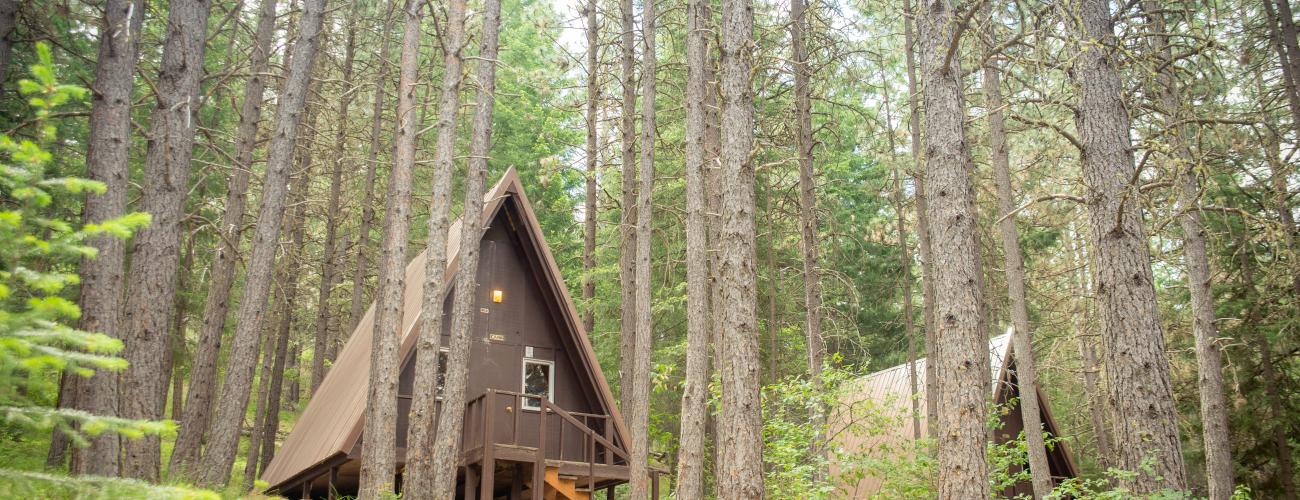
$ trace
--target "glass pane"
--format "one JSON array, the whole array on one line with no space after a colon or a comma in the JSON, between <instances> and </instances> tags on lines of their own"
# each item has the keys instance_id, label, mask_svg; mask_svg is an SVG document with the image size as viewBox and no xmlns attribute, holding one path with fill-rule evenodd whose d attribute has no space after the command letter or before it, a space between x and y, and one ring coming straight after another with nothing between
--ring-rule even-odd
<instances>
[{"instance_id":1,"label":"glass pane","mask_svg":"<svg viewBox=\"0 0 1300 500\"><path fill-rule=\"evenodd\" d=\"M439 351L438 356L436 383L436 395L438 398L442 398L444 393L445 380L447 368L447 363L448 359L446 351Z\"/></svg>"},{"instance_id":2,"label":"glass pane","mask_svg":"<svg viewBox=\"0 0 1300 500\"><path fill-rule=\"evenodd\" d=\"M550 369L550 365L525 361L524 368L523 393L544 397L549 397L549 392L551 380ZM528 406L535 408L540 406L540 401L530 397L527 401Z\"/></svg>"}]
</instances>

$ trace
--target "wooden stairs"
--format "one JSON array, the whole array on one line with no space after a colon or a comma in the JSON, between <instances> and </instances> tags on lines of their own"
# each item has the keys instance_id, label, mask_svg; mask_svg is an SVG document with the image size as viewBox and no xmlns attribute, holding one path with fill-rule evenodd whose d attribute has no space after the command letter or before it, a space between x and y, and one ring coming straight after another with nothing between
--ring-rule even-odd
<instances>
[{"instance_id":1,"label":"wooden stairs","mask_svg":"<svg viewBox=\"0 0 1300 500\"><path fill-rule=\"evenodd\" d=\"M591 500L591 491L587 486L578 486L578 476L560 475L558 466L547 466L545 470L542 495L545 500ZM531 492L531 479L528 483L529 489Z\"/></svg>"}]
</instances>

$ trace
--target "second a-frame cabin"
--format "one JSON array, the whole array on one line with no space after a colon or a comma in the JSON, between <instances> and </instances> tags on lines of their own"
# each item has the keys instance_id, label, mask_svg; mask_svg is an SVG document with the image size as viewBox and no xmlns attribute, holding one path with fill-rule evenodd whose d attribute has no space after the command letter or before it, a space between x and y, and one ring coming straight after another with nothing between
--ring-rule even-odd
<instances>
[{"instance_id":1,"label":"second a-frame cabin","mask_svg":"<svg viewBox=\"0 0 1300 500\"><path fill-rule=\"evenodd\" d=\"M474 305L465 424L459 448L458 498L588 499L594 492L628 482L627 432L578 315L515 170L511 169L486 195L482 218L484 228ZM359 323L262 478L272 491L291 498L332 498L357 494L363 431L374 322L374 304ZM415 362L415 342L420 326L425 257L422 252L406 267L401 334L397 448L399 475L404 459ZM452 223L448 245L448 287L455 282L460 222ZM441 345L449 345L450 319L443 322ZM454 290L448 292L444 308L449 317Z\"/></svg>"},{"instance_id":2,"label":"second a-frame cabin","mask_svg":"<svg viewBox=\"0 0 1300 500\"><path fill-rule=\"evenodd\" d=\"M841 410L833 414L834 426L842 431L836 433L835 443L848 452L865 454L876 460L906 459L898 455L909 453L907 444L914 434L911 389L911 369L907 363L864 376L853 382L841 401ZM999 445L1018 438L1024 426L1018 401L1021 389L1015 375L1015 355L1010 333L989 339L989 349L992 401L1006 410L999 417L999 427L989 436ZM882 491L886 478L867 473L847 473L837 464L832 464L832 474L839 478L840 495L845 498L861 499L887 497L890 493ZM1054 483L1077 476L1078 470L1066 442L1060 441L1047 449L1049 471ZM925 407L926 389L926 358L921 358L916 361L918 417L919 433L924 436L928 433ZM1040 419L1046 432L1054 436L1061 436L1045 393L1038 387L1034 387L1040 403ZM1033 497L1032 485L1027 479L1006 487L999 496L1007 498ZM853 424L852 419L868 420L884 428L866 429ZM1012 473L1021 471L1016 465Z\"/></svg>"}]
</instances>

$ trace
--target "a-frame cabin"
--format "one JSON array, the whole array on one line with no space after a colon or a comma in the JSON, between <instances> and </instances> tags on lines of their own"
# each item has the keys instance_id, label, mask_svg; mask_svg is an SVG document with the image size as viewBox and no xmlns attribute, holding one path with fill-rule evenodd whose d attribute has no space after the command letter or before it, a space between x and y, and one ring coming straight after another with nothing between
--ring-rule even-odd
<instances>
[{"instance_id":1,"label":"a-frame cabin","mask_svg":"<svg viewBox=\"0 0 1300 500\"><path fill-rule=\"evenodd\" d=\"M837 434L836 444L849 451L868 454L878 459L886 459L908 449L903 444L913 437L912 403L909 365L907 363L867 375L853 382L840 403L842 408L833 417L833 426L845 430ZM1004 444L1018 437L1025 428L1018 402L1021 389L1015 377L1015 356L1010 333L989 339L989 351L993 401L1007 410L1000 418L1000 426L991 436L997 444ZM845 497L859 499L874 498L880 495L884 479L867 474L859 475L845 474L839 486ZM1060 440L1046 451L1053 483L1077 476L1078 470L1066 443ZM920 358L916 363L920 434L927 435L926 398L926 358ZM1053 436L1061 436L1045 394L1039 387L1035 387L1040 404L1040 418L1046 432ZM1032 486L1028 480L1013 484L1000 492L1003 497L1033 496ZM886 428L868 431L850 421L867 413L866 421L885 422ZM832 474L839 476L839 468L832 464Z\"/></svg>"},{"instance_id":2,"label":"a-frame cabin","mask_svg":"<svg viewBox=\"0 0 1300 500\"><path fill-rule=\"evenodd\" d=\"M465 423L459 456L457 497L486 499L553 498L585 499L601 489L608 491L629 479L626 454L627 432L578 315L515 170L511 169L487 192L481 216L484 226L474 305ZM272 491L291 498L330 498L357 493L358 483L374 319L374 304L362 319L262 477ZM404 459L415 362L415 342L419 330L425 257L422 252L406 267L401 331L400 372L397 435L399 478ZM458 267L459 220L451 225L448 246L448 285L441 345L449 345L454 276ZM422 424L433 426L436 418Z\"/></svg>"}]
</instances>

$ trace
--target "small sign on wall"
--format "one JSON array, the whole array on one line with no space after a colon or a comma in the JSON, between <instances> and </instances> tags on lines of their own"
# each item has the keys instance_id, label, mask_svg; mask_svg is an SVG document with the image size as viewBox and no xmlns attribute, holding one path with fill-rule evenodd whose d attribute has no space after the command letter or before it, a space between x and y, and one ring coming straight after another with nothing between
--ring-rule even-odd
<instances>
[{"instance_id":1,"label":"small sign on wall","mask_svg":"<svg viewBox=\"0 0 1300 500\"><path fill-rule=\"evenodd\" d=\"M493 333L494 334L489 334L488 339L491 342L505 342L505 337L503 334Z\"/></svg>"}]
</instances>

